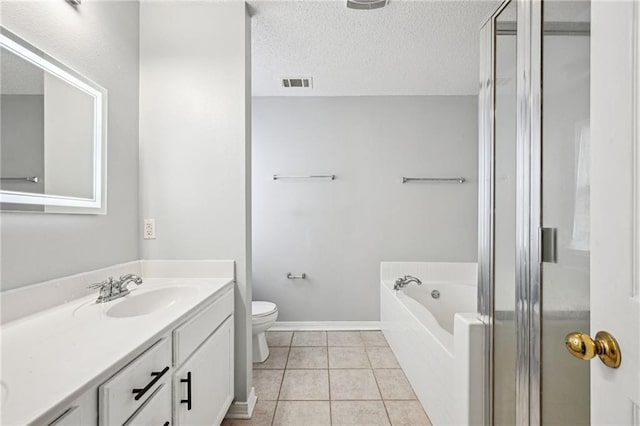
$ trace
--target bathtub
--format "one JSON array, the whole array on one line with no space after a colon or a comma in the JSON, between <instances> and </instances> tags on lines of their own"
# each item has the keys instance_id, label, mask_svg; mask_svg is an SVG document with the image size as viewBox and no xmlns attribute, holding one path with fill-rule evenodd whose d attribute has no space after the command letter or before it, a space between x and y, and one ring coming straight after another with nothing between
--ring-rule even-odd
<instances>
[{"instance_id":1,"label":"bathtub","mask_svg":"<svg viewBox=\"0 0 640 426\"><path fill-rule=\"evenodd\" d=\"M480 425L483 421L483 328L477 314L476 263L390 262L382 262L380 296L381 328L392 349L413 387L417 396L434 425ZM412 284L399 291L392 290L395 279L405 275L413 275L424 283L420 286ZM438 292L436 299L431 295L434 291Z\"/></svg>"}]
</instances>

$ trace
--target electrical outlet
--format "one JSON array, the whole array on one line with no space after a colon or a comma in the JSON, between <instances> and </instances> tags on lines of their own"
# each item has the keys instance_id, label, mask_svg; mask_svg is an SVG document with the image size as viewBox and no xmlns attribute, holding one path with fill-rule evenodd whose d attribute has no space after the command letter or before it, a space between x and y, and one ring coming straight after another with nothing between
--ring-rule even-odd
<instances>
[{"instance_id":1,"label":"electrical outlet","mask_svg":"<svg viewBox=\"0 0 640 426\"><path fill-rule=\"evenodd\" d=\"M156 239L155 224L155 219L144 219L143 234L143 238L146 239Z\"/></svg>"}]
</instances>

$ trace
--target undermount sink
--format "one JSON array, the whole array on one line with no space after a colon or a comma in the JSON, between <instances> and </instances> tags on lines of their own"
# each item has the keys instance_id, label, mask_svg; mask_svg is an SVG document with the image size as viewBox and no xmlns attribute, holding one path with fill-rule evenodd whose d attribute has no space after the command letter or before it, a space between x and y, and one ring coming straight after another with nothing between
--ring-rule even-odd
<instances>
[{"instance_id":1,"label":"undermount sink","mask_svg":"<svg viewBox=\"0 0 640 426\"><path fill-rule=\"evenodd\" d=\"M150 314L157 311L168 308L177 303L182 299L198 291L195 288L179 286L181 287L170 287L160 288L148 291L143 291L137 290L122 298L101 304L92 303L83 305L74 312L75 316L88 314L96 309L100 309L103 315L108 317L119 318L136 317Z\"/></svg>"},{"instance_id":2,"label":"undermount sink","mask_svg":"<svg viewBox=\"0 0 640 426\"><path fill-rule=\"evenodd\" d=\"M106 315L112 317L130 317L146 315L161 309L165 309L176 303L183 297L190 292L195 292L195 289L187 287L170 287L153 290L139 294L132 294L117 303L106 311Z\"/></svg>"}]
</instances>

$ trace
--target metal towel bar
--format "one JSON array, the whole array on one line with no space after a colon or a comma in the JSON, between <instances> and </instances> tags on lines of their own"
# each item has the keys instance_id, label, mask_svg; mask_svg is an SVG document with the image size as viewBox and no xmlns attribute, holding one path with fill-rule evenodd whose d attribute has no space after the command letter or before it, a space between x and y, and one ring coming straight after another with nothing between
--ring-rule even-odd
<instances>
[{"instance_id":1,"label":"metal towel bar","mask_svg":"<svg viewBox=\"0 0 640 426\"><path fill-rule=\"evenodd\" d=\"M331 174L333 175L317 175L295 176L287 176L273 175L273 180L292 179L326 179L335 180L336 175Z\"/></svg>"},{"instance_id":2,"label":"metal towel bar","mask_svg":"<svg viewBox=\"0 0 640 426\"><path fill-rule=\"evenodd\" d=\"M402 177L402 183L412 182L412 181L435 182L456 182L461 184L465 182L467 180L463 177L441 178L437 178L433 177L429 178L420 178Z\"/></svg>"},{"instance_id":3,"label":"metal towel bar","mask_svg":"<svg viewBox=\"0 0 640 426\"><path fill-rule=\"evenodd\" d=\"M294 275L290 272L286 274L287 279L292 279L290 280L297 279L306 279L306 273L303 273L299 275Z\"/></svg>"},{"instance_id":4,"label":"metal towel bar","mask_svg":"<svg viewBox=\"0 0 640 426\"><path fill-rule=\"evenodd\" d=\"M38 183L40 179L39 177L35 176L31 177L0 177L0 180L9 181L25 181L33 183Z\"/></svg>"}]
</instances>

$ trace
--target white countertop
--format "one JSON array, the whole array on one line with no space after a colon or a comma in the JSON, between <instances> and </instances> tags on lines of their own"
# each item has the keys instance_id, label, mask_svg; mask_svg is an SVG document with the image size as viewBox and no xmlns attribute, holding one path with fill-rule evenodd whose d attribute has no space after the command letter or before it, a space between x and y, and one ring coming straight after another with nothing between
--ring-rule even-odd
<instances>
[{"instance_id":1,"label":"white countertop","mask_svg":"<svg viewBox=\"0 0 640 426\"><path fill-rule=\"evenodd\" d=\"M203 305L216 298L232 286L233 278L147 278L139 288L130 284L131 293L123 298L89 308L96 298L97 293L3 325L0 329L1 357L1 424L6 426L31 424L60 405L69 403L91 387L99 384L106 380L112 369L125 366L142 346L149 344L151 340L182 322L194 308ZM191 287L195 291L185 291L173 305L148 314L134 317L114 318L103 315L104 311L129 297L159 288L176 287Z\"/></svg>"}]
</instances>

